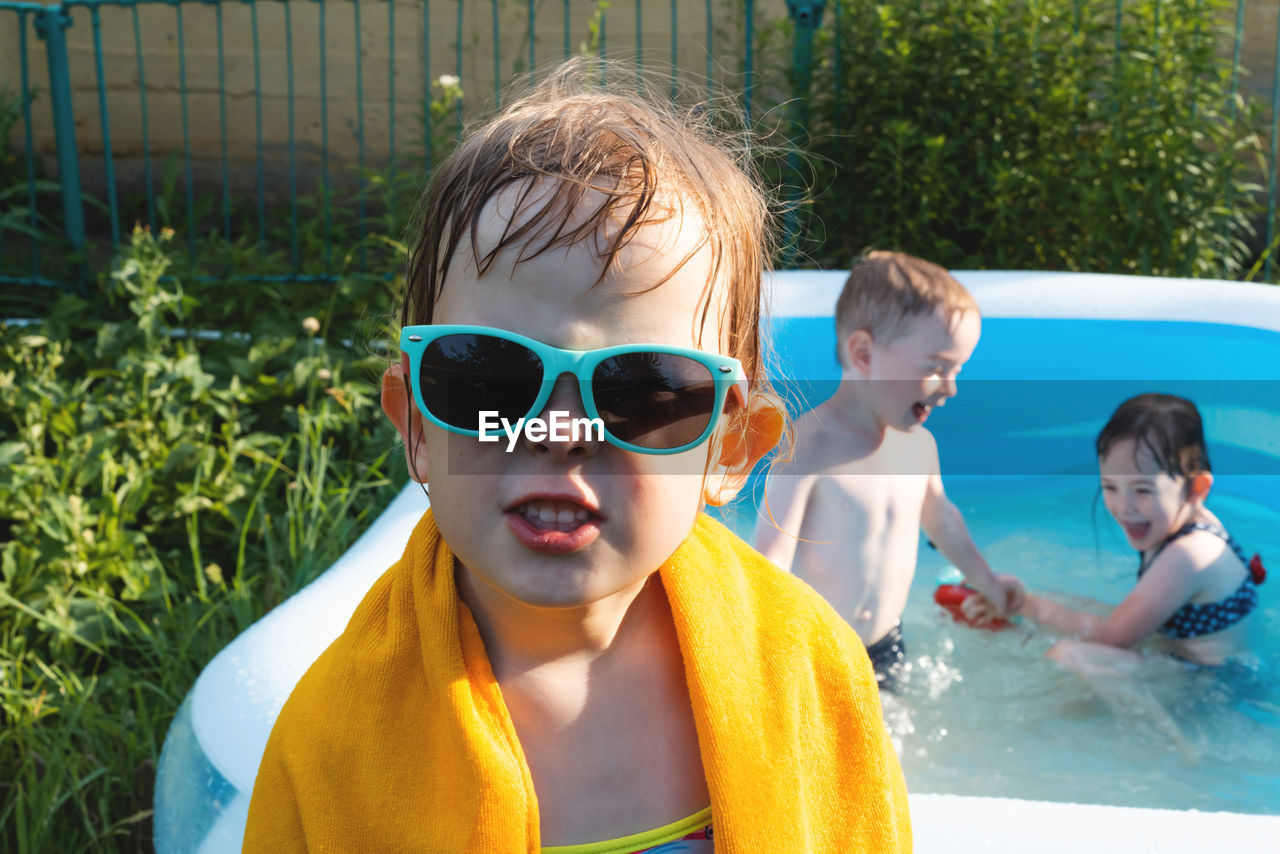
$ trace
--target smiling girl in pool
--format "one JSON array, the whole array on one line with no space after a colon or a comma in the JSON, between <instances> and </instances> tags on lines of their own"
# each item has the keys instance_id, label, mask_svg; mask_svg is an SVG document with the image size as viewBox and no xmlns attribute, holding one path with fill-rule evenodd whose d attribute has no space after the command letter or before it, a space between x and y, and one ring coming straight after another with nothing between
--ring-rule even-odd
<instances>
[{"instance_id":1,"label":"smiling girl in pool","mask_svg":"<svg viewBox=\"0 0 1280 854\"><path fill-rule=\"evenodd\" d=\"M1019 613L1074 637L1054 645L1049 656L1075 669L1123 665L1134 647L1158 633L1171 655L1196 665L1217 666L1230 662L1247 666L1257 664L1255 614L1265 573L1259 555L1248 556L1205 503L1213 482L1200 414L1191 400L1167 394L1141 394L1122 403L1097 437L1096 446L1104 505L1139 556L1136 587L1108 616L1102 617L1071 609L1031 593ZM964 602L965 614L980 620L990 615L984 602L976 594Z\"/></svg>"}]
</instances>

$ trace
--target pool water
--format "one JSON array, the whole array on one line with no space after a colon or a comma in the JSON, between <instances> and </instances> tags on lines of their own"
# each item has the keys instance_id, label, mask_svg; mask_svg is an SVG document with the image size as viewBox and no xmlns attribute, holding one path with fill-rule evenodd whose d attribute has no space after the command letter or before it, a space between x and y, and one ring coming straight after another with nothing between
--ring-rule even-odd
<instances>
[{"instance_id":1,"label":"pool water","mask_svg":"<svg viewBox=\"0 0 1280 854\"><path fill-rule=\"evenodd\" d=\"M903 624L912 675L903 694L886 698L885 711L911 792L962 794L1128 806L1280 814L1280 693L1274 680L1275 650L1280 650L1280 599L1262 586L1262 648L1272 651L1259 680L1224 679L1154 655L1131 687L1133 697L1110 700L1044 656L1056 637L1027 623L996 633L956 624L931 598L939 576L949 566L922 541L919 562ZM1118 603L1132 587L1137 561L1103 507L1092 512L1097 477L1067 476L1036 479L952 478L948 484L949 495L963 511L974 539L995 571L1016 574L1035 592ZM1249 500L1220 496L1209 503L1249 553L1266 541L1274 544L1280 514ZM750 537L754 510L745 502L725 519L743 535Z\"/></svg>"},{"instance_id":2,"label":"pool water","mask_svg":"<svg viewBox=\"0 0 1280 854\"><path fill-rule=\"evenodd\" d=\"M911 791L1146 807L1280 814L1280 594L1280 432L1280 336L1268 331L1201 323L1086 320L984 320L983 339L961 377L959 395L928 421L939 443L945 485L994 571L1016 574L1034 592L1116 605L1135 584L1136 557L1097 498L1098 480L1092 440L1115 406L1131 395L1150 390L1181 394L1196 401L1204 418L1216 483L1208 503L1250 555L1259 550L1274 572L1260 590L1262 669L1253 679L1221 678L1153 653L1130 683L1092 685L1043 656L1057 638L1028 624L997 633L955 624L931 597L947 561L923 541L903 626L912 673L904 694L886 699L885 711ZM838 377L830 318L792 317L778 322L774 348L789 369L780 389L796 414L831 395ZM719 514L740 534L750 540L763 490L759 475L742 501Z\"/></svg>"}]
</instances>

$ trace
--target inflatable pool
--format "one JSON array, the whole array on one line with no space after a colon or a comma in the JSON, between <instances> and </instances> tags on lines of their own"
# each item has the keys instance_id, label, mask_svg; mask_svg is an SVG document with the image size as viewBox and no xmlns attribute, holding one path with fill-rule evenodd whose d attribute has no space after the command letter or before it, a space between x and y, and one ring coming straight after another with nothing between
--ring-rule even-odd
<instances>
[{"instance_id":1,"label":"inflatable pool","mask_svg":"<svg viewBox=\"0 0 1280 854\"><path fill-rule=\"evenodd\" d=\"M1052 273L961 272L956 275L976 296L984 314L983 339L961 378L961 394L929 422L939 441L948 488L995 568L1039 554L1029 582L1040 587L1063 575L1055 560L1080 574L1060 584L1113 602L1131 574L1131 558L1106 537L1109 519L1088 520L1097 467L1091 455L1092 436L1117 403L1137 391L1168 391L1193 397L1203 410L1217 482L1211 503L1249 548L1280 557L1280 288L1235 283ZM1040 641L1012 632L978 632L950 621L931 600L941 559L924 550L906 623L922 671L921 707L899 733L919 851L965 852L1114 850L1199 852L1219 847L1256 850L1280 834L1280 719L1276 697L1230 709L1248 720L1248 741L1190 758L1146 737L1138 722L1133 756L1081 757L1110 721L1092 706L1055 700L1040 708L1023 683L1079 692L1035 654ZM224 648L203 671L172 724L163 750L155 792L155 843L159 853L238 851L257 765L276 716L296 681L341 630L366 590L396 558L427 503L422 490L412 483L333 567ZM769 312L784 393L798 410L830 395L837 377L831 314L843 272L790 272L775 276ZM725 520L749 536L762 486L759 477ZM1277 597L1263 590L1269 625L1280 625ZM1151 772L1135 784L1120 773L1140 760ZM1062 753L1036 753L1038 740L1066 744ZM1190 741L1220 748L1215 735L1193 732ZM966 720L985 738L954 736ZM1271 628L1267 640L1273 665L1280 642Z\"/></svg>"}]
</instances>

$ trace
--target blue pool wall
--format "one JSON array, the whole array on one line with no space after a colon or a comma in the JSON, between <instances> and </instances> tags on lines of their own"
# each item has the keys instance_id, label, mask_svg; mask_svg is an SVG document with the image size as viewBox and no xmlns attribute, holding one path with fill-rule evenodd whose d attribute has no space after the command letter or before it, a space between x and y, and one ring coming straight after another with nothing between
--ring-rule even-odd
<instances>
[{"instance_id":1,"label":"blue pool wall","mask_svg":"<svg viewBox=\"0 0 1280 854\"><path fill-rule=\"evenodd\" d=\"M1280 507L1280 332L1217 323L1110 319L1004 318L984 318L981 342L959 377L957 397L931 415L927 426L937 437L944 476L989 477L1098 474L1092 441L1114 409L1126 398L1148 391L1175 394L1194 400L1203 417L1218 488ZM775 364L785 366L774 379L794 418L832 395L840 379L833 320L829 317L777 317L771 323ZM758 469L751 485L754 493L760 489Z\"/></svg>"}]
</instances>

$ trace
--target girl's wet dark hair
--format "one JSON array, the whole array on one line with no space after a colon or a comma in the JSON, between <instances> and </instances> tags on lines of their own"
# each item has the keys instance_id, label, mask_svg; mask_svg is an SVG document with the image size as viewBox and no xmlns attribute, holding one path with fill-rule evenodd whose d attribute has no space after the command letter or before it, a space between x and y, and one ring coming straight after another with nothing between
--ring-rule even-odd
<instances>
[{"instance_id":1,"label":"girl's wet dark hair","mask_svg":"<svg viewBox=\"0 0 1280 854\"><path fill-rule=\"evenodd\" d=\"M1099 459L1105 458L1118 441L1133 438L1139 447L1146 448L1163 471L1172 476L1192 477L1199 473L1211 471L1201 417L1194 403L1186 398L1160 393L1146 393L1126 400L1115 411L1096 439L1096 451Z\"/></svg>"}]
</instances>

